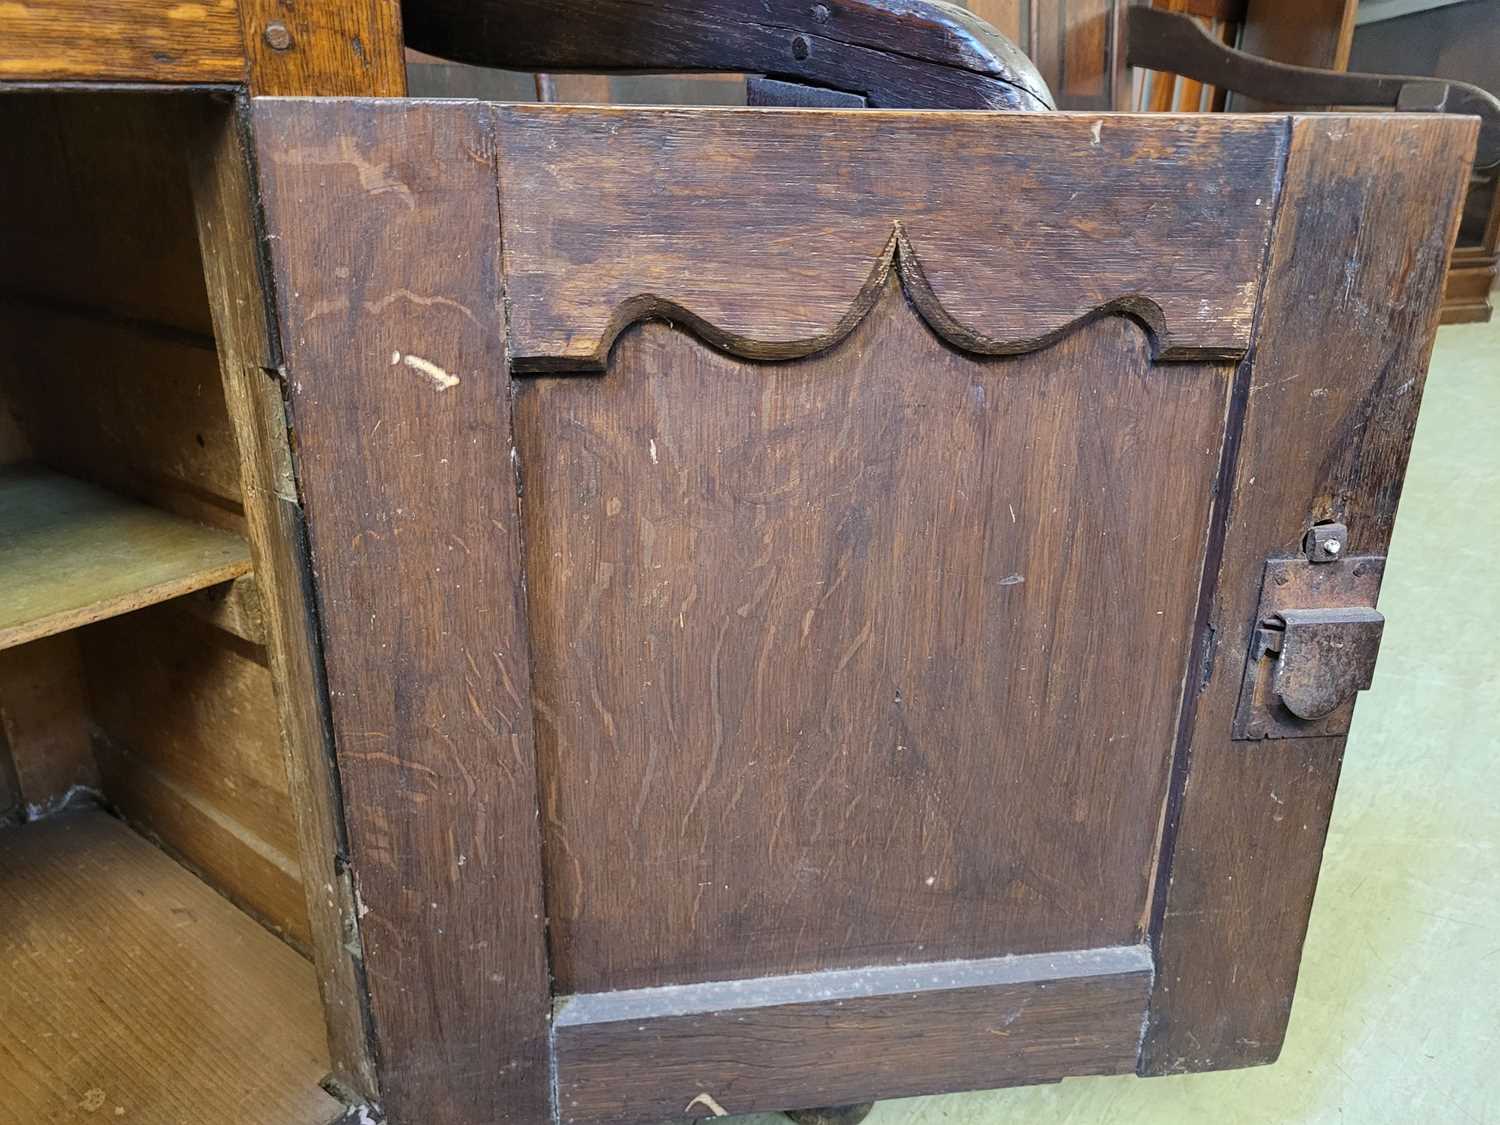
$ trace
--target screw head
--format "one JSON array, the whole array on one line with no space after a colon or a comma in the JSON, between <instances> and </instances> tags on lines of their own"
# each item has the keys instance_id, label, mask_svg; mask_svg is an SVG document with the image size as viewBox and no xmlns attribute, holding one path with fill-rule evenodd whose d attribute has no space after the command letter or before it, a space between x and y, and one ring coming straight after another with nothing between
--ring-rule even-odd
<instances>
[{"instance_id":1,"label":"screw head","mask_svg":"<svg viewBox=\"0 0 1500 1125\"><path fill-rule=\"evenodd\" d=\"M792 40L791 49L793 57L799 61L807 59L811 52L811 46L808 40L804 37L799 35Z\"/></svg>"},{"instance_id":2,"label":"screw head","mask_svg":"<svg viewBox=\"0 0 1500 1125\"><path fill-rule=\"evenodd\" d=\"M290 31L285 24L279 21L273 21L267 25L264 31L264 42L274 50L283 51L289 49L292 43L292 37Z\"/></svg>"},{"instance_id":3,"label":"screw head","mask_svg":"<svg viewBox=\"0 0 1500 1125\"><path fill-rule=\"evenodd\" d=\"M824 4L815 4L812 10L812 14L815 21L821 23L827 22L831 17L831 10Z\"/></svg>"}]
</instances>

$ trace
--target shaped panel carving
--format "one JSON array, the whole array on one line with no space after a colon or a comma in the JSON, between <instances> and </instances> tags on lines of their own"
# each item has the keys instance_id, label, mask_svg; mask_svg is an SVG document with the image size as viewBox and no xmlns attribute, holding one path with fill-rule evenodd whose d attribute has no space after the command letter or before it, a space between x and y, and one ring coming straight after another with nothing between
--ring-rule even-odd
<instances>
[{"instance_id":1,"label":"shaped panel carving","mask_svg":"<svg viewBox=\"0 0 1500 1125\"><path fill-rule=\"evenodd\" d=\"M741 356L776 359L809 355L837 341L864 313L891 259L921 257L920 286L907 268L905 280L929 320L949 337L987 355L1030 350L1102 311L1128 311L1147 319L1164 359L1234 357L1248 345L1256 287L1279 184L1287 126L1285 118L1180 120L1066 115L871 112L831 118L821 111L720 111L504 106L496 108L506 292L516 372L601 370L613 338L630 322L653 314L687 321L718 346Z\"/></svg>"}]
</instances>

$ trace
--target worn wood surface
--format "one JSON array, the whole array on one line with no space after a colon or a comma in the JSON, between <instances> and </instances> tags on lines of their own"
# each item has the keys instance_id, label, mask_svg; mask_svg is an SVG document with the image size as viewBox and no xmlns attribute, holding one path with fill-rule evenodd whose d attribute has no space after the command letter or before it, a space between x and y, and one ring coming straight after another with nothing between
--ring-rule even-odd
<instances>
[{"instance_id":1,"label":"worn wood surface","mask_svg":"<svg viewBox=\"0 0 1500 1125\"><path fill-rule=\"evenodd\" d=\"M253 645L263 646L266 642L266 630L262 598L254 574L248 574L232 581L187 595L170 603L179 611L224 630L232 635Z\"/></svg>"},{"instance_id":2,"label":"worn wood surface","mask_svg":"<svg viewBox=\"0 0 1500 1125\"><path fill-rule=\"evenodd\" d=\"M402 96L407 92L399 0L239 0L250 91L255 95Z\"/></svg>"},{"instance_id":3,"label":"worn wood surface","mask_svg":"<svg viewBox=\"0 0 1500 1125\"><path fill-rule=\"evenodd\" d=\"M1134 1065L1151 974L1150 951L1142 946L976 961L960 961L577 996L561 1000L555 1022L558 1121L605 1125L658 1125L661 1121L715 1115L714 1105L731 1114L844 1103L944 1089L955 1090L1129 1071Z\"/></svg>"},{"instance_id":4,"label":"worn wood surface","mask_svg":"<svg viewBox=\"0 0 1500 1125\"><path fill-rule=\"evenodd\" d=\"M514 361L519 369L600 368L612 338L629 321L653 314L692 324L721 347L757 359L809 354L837 340L868 311L900 221L932 299L957 326L955 343L982 352L1026 351L1105 309L1126 308L1150 322L1169 356L1238 354L1248 343L1256 277L1264 251L1285 129L1276 119L1212 118L1187 129L1174 119L1105 119L1083 115L913 116L875 112L827 118L824 111L670 111L512 106L497 110L507 282ZM977 238L991 248L983 257L968 252Z\"/></svg>"},{"instance_id":5,"label":"worn wood surface","mask_svg":"<svg viewBox=\"0 0 1500 1125\"><path fill-rule=\"evenodd\" d=\"M297 839L265 651L166 606L93 627L82 638L92 725L96 728L107 795L123 812L204 873L231 898L307 949L309 935L297 854Z\"/></svg>"},{"instance_id":6,"label":"worn wood surface","mask_svg":"<svg viewBox=\"0 0 1500 1125\"><path fill-rule=\"evenodd\" d=\"M866 95L872 105L895 107L1041 110L1052 107L1052 98L1025 53L960 7L921 0L849 0L827 5L809 5L796 0L593 0L407 0L403 6L407 42L422 52L460 61L525 70L739 71L771 75Z\"/></svg>"},{"instance_id":7,"label":"worn wood surface","mask_svg":"<svg viewBox=\"0 0 1500 1125\"><path fill-rule=\"evenodd\" d=\"M304 487L340 770L342 775L384 1103L395 1120L429 1124L541 1120L549 1104L546 1032L549 1006L517 502L509 422L509 384L498 297L499 237L488 107L470 104L271 101L257 104L256 125L301 481Z\"/></svg>"},{"instance_id":8,"label":"worn wood surface","mask_svg":"<svg viewBox=\"0 0 1500 1125\"><path fill-rule=\"evenodd\" d=\"M1343 738L1234 743L1230 733L1266 556L1296 554L1306 527L1321 519L1348 524L1351 554L1386 553L1437 321L1444 275L1477 128L1471 119L1361 115L1295 118L1285 191L1268 264L1253 363L1242 368L1238 390L1244 413L1237 457L1227 465L1223 542L1216 580L1206 588L1206 674L1188 709L1187 741L1171 799L1153 930L1158 970L1141 1070L1157 1074L1271 1062L1283 1041L1344 744Z\"/></svg>"},{"instance_id":9,"label":"worn wood surface","mask_svg":"<svg viewBox=\"0 0 1500 1125\"><path fill-rule=\"evenodd\" d=\"M67 634L36 640L22 646L0 649L0 743L9 748L10 768L6 773L15 780L16 796L29 817L44 816L76 798L78 789L99 791L100 777L90 740L84 684L76 638Z\"/></svg>"},{"instance_id":10,"label":"worn wood surface","mask_svg":"<svg viewBox=\"0 0 1500 1125\"><path fill-rule=\"evenodd\" d=\"M5 1059L5 1081L0 1083L0 1121L82 1125L99 1121L195 1122L219 1119L227 1110L242 1125L327 1125L342 1107L318 1086L328 1067L312 970L301 958L124 825L98 812L84 812L7 830L0 837L0 963L5 969L0 992L0 1057Z\"/></svg>"},{"instance_id":11,"label":"worn wood surface","mask_svg":"<svg viewBox=\"0 0 1500 1125\"><path fill-rule=\"evenodd\" d=\"M326 1011L332 1067L348 1087L372 1098L377 1092L361 969L357 909L346 862L347 843L327 715L326 687L312 617L304 523L292 466L280 385L273 370L279 362L279 343L269 317L268 280L262 278L256 190L251 171L247 123L230 104L207 105L193 127L195 157L190 164L197 226L216 329L228 413L236 433L248 535L264 606L266 658L273 686L305 894L310 943Z\"/></svg>"},{"instance_id":12,"label":"worn wood surface","mask_svg":"<svg viewBox=\"0 0 1500 1125\"><path fill-rule=\"evenodd\" d=\"M48 470L23 466L0 470L0 571L6 578L0 590L0 648L18 645L232 579L251 569L247 544L233 534L197 525Z\"/></svg>"},{"instance_id":13,"label":"worn wood surface","mask_svg":"<svg viewBox=\"0 0 1500 1125\"><path fill-rule=\"evenodd\" d=\"M603 379L526 379L516 399L554 974L560 989L590 991L896 961L959 958L1132 943L1139 936L1169 755L1175 696L1184 673L1231 366L1152 364L1147 336L1126 318L1103 319L1030 356L976 359L944 346L890 280L872 313L834 350L776 367L728 358L673 327L653 322L623 335ZM965 260L987 258L991 244L975 238Z\"/></svg>"},{"instance_id":14,"label":"worn wood surface","mask_svg":"<svg viewBox=\"0 0 1500 1125\"><path fill-rule=\"evenodd\" d=\"M190 3L161 4L130 0L35 0L0 5L0 80L149 81L171 83L236 82L243 78L245 63L236 0L202 0Z\"/></svg>"}]
</instances>

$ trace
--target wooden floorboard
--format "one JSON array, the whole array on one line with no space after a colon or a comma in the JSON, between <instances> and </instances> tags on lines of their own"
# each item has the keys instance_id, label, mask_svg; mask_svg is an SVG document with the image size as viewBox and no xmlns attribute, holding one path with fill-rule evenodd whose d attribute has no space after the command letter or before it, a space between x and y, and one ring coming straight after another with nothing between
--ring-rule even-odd
<instances>
[{"instance_id":1,"label":"wooden floorboard","mask_svg":"<svg viewBox=\"0 0 1500 1125\"><path fill-rule=\"evenodd\" d=\"M129 1125L166 1125L218 1121L247 1125L327 1125L344 1108L318 1085L329 1065L313 967L145 840L101 811L85 811L6 830L0 837L0 1075L0 1121L54 1125L106 1121Z\"/></svg>"}]
</instances>

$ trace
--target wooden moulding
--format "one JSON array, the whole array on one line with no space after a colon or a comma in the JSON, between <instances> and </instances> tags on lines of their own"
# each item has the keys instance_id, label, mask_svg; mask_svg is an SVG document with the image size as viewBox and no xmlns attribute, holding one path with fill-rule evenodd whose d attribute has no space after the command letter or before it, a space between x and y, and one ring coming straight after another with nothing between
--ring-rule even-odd
<instances>
[{"instance_id":1,"label":"wooden moulding","mask_svg":"<svg viewBox=\"0 0 1500 1125\"><path fill-rule=\"evenodd\" d=\"M1076 1076L1125 1073L1134 1068L1152 970L1149 948L1133 946L933 964L917 964L573 996L559 1000L553 1032L559 1122L646 1125L679 1117L843 1104L943 1090L990 1088Z\"/></svg>"},{"instance_id":2,"label":"wooden moulding","mask_svg":"<svg viewBox=\"0 0 1500 1125\"><path fill-rule=\"evenodd\" d=\"M845 336L877 297L898 221L906 242L905 265L919 261L930 299L923 310L961 329L954 343L983 354L1019 353L1039 348L1079 321L1116 310L1139 314L1151 325L1162 359L1234 357L1245 351L1285 141L1285 119L1206 118L1185 132L1171 118L1104 118L1083 114L1015 115L1000 129L983 115L870 112L844 115L832 131L818 111L658 111L648 115L622 108L496 107L507 293L515 371L600 370L615 335L634 320L654 315L688 321L718 347L748 358L775 359L811 354ZM938 177L926 151L936 128L965 159L942 162ZM977 257L967 251L978 231L1006 251ZM1118 253L1100 254L1101 229L1122 240ZM751 206L726 184L757 194Z\"/></svg>"}]
</instances>

